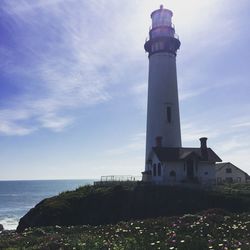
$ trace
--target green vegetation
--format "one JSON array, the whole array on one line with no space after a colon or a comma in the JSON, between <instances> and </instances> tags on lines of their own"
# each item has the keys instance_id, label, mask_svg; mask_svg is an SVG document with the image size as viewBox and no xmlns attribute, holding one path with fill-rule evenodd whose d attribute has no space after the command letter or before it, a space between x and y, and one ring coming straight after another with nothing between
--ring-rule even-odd
<instances>
[{"instance_id":1,"label":"green vegetation","mask_svg":"<svg viewBox=\"0 0 250 250\"><path fill-rule=\"evenodd\" d=\"M15 232L5 232L0 235L0 249L65 249L114 250L130 249L135 250L159 249L182 250L250 250L250 213L246 213L238 215L229 213L225 211L217 209L218 210L210 210L194 215L186 215L178 217L164 217L155 219L137 220L126 222L121 222L114 225L92 226L72 226L66 227L54 226L54 227L26 229L23 233L19 234Z\"/></svg>"},{"instance_id":2,"label":"green vegetation","mask_svg":"<svg viewBox=\"0 0 250 250\"><path fill-rule=\"evenodd\" d=\"M21 232L26 228L31 227L38 227L59 225L60 226L85 225L95 225L114 224L123 221L151 218L156 218L162 216L176 216L188 213L196 213L200 211L212 208L220 208L234 213L250 212L250 185L233 185L220 187L214 190L206 190L198 188L178 187L147 185L139 185L135 186L116 186L110 187L90 186L82 187L74 191L65 192L55 197L43 200L34 208L29 211L20 221L18 231Z\"/></svg>"},{"instance_id":3,"label":"green vegetation","mask_svg":"<svg viewBox=\"0 0 250 250\"><path fill-rule=\"evenodd\" d=\"M234 183L236 184L230 184L220 185L215 188L220 192L230 194L248 195L250 195L250 183L248 184L240 184Z\"/></svg>"}]
</instances>

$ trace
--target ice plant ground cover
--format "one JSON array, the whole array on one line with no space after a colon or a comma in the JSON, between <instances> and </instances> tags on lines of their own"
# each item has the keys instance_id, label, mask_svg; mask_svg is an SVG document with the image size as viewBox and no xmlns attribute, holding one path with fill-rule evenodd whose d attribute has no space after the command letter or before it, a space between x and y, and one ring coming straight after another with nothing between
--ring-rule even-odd
<instances>
[{"instance_id":1,"label":"ice plant ground cover","mask_svg":"<svg viewBox=\"0 0 250 250\"><path fill-rule=\"evenodd\" d=\"M96 226L52 227L27 229L21 234L11 231L6 231L0 234L0 249L92 249L144 249L156 249L201 250L205 249L212 250L230 250L234 249L239 250L245 250L250 249L250 213L238 214L233 214L217 209L209 210L193 215L188 214L180 217L164 217L155 219L137 220L127 222L123 222L113 225Z\"/></svg>"}]
</instances>

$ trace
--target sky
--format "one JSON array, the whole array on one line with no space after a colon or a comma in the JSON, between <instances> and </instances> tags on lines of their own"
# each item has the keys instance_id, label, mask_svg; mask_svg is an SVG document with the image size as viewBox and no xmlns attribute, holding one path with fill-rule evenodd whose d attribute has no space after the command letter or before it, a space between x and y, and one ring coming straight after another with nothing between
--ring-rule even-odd
<instances>
[{"instance_id":1,"label":"sky","mask_svg":"<svg viewBox=\"0 0 250 250\"><path fill-rule=\"evenodd\" d=\"M144 169L146 126L148 59L143 47L151 24L150 14L162 4L174 12L173 21L181 42L181 47L177 56L178 84L179 91L182 141L184 147L199 147L199 137L208 136L208 145L226 162L230 162L250 173L249 155L250 151L250 54L249 50L250 38L249 26L250 20L250 0L191 0L187 1L179 0L45 0L1 0L0 6L0 180L37 179L76 179L98 178L104 175L129 175L140 176Z\"/></svg>"}]
</instances>

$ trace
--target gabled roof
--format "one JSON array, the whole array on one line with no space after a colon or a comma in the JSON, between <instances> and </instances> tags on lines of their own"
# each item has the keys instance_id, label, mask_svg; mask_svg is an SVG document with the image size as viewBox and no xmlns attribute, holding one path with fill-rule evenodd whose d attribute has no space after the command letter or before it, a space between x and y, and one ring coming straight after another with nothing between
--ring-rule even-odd
<instances>
[{"instance_id":1,"label":"gabled roof","mask_svg":"<svg viewBox=\"0 0 250 250\"><path fill-rule=\"evenodd\" d=\"M235 168L236 166L229 162L223 162L221 163L216 163L216 167L215 165L217 171L222 169L224 167L229 164L233 165Z\"/></svg>"},{"instance_id":2,"label":"gabled roof","mask_svg":"<svg viewBox=\"0 0 250 250\"><path fill-rule=\"evenodd\" d=\"M207 159L204 159L201 152L201 148L178 148L160 147L153 147L153 151L157 156L160 161L173 161L184 160L193 154L194 155L202 161L217 162L222 162L222 161L218 155L210 148L207 148Z\"/></svg>"},{"instance_id":3,"label":"gabled roof","mask_svg":"<svg viewBox=\"0 0 250 250\"><path fill-rule=\"evenodd\" d=\"M225 162L221 163L216 163L215 168L216 166L216 171L218 171L222 169L224 167L228 165L232 166L239 170L240 171L245 174L247 179L250 179L250 176L245 172L241 169L236 166L230 162Z\"/></svg>"}]
</instances>

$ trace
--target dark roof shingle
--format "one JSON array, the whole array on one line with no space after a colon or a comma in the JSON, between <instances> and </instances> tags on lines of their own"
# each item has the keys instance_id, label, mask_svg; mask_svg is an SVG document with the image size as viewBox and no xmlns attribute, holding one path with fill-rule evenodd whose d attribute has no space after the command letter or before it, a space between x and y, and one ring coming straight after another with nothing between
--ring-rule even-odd
<instances>
[{"instance_id":1,"label":"dark roof shingle","mask_svg":"<svg viewBox=\"0 0 250 250\"><path fill-rule=\"evenodd\" d=\"M207 159L204 159L201 152L201 148L178 148L160 147L153 147L153 150L161 162L162 161L174 161L183 160L185 159L192 154L196 155L199 159L203 161L216 162L222 162L222 161L218 155L210 148L207 148Z\"/></svg>"}]
</instances>

